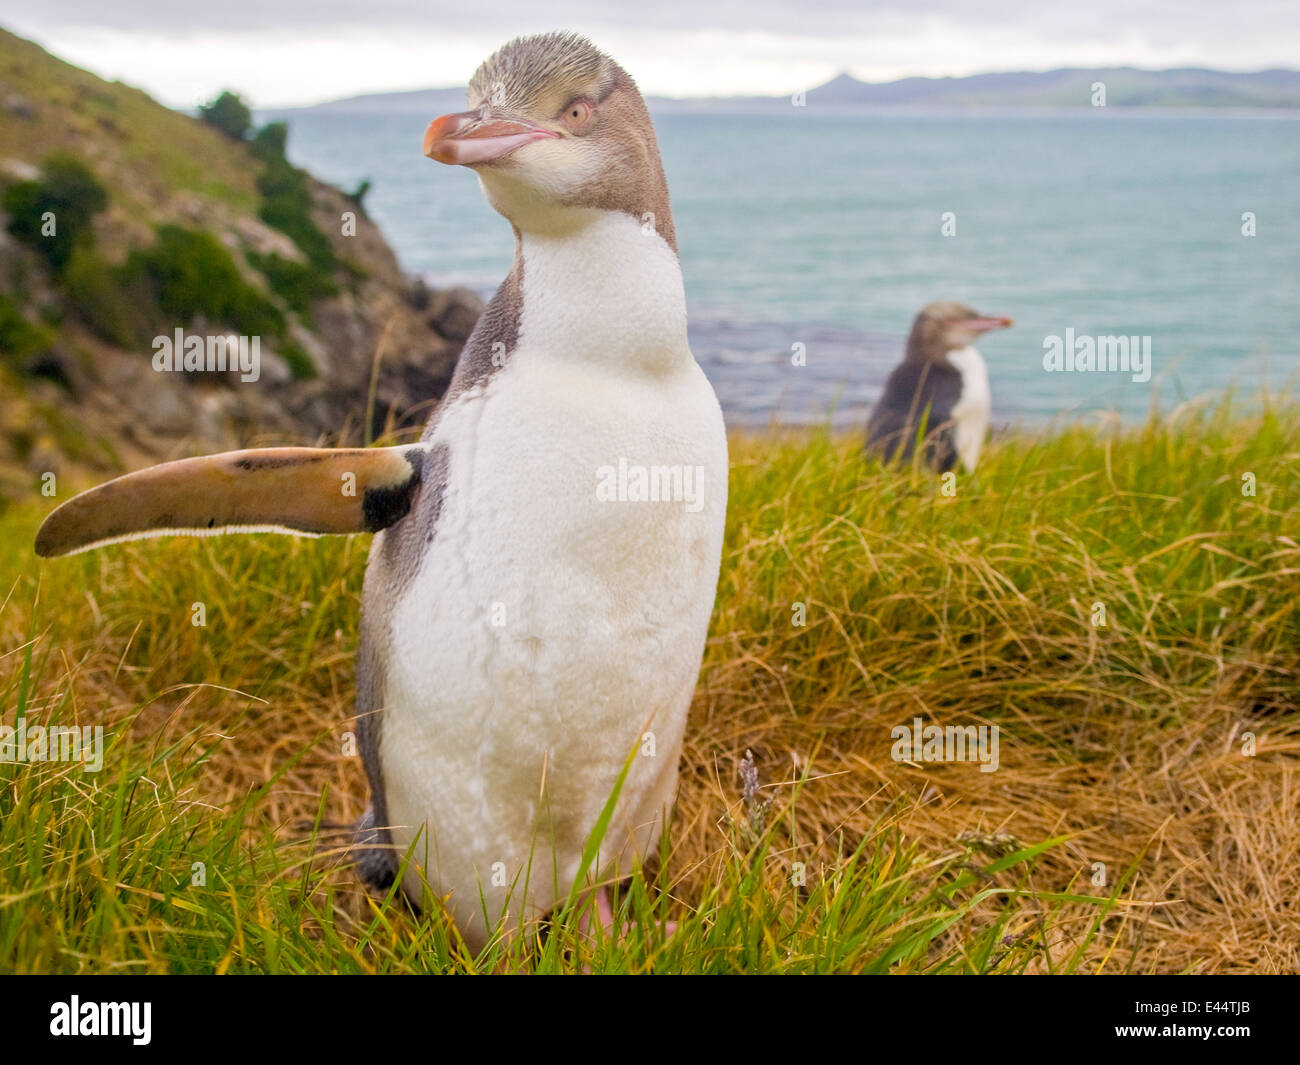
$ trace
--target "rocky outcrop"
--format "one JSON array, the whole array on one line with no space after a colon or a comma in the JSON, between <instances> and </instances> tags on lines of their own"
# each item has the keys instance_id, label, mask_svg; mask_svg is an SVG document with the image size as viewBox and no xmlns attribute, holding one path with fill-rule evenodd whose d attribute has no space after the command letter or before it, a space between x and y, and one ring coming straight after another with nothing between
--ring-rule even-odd
<instances>
[{"instance_id":1,"label":"rocky outcrop","mask_svg":"<svg viewBox=\"0 0 1300 1065\"><path fill-rule=\"evenodd\" d=\"M483 306L468 289L433 291L402 271L384 236L356 202L331 186L308 177L311 219L333 250L333 292L292 308L252 264L262 257L303 264L305 254L286 233L264 222L256 181L261 165L245 145L122 86L103 83L0 31L0 134L0 187L34 178L51 151L71 151L88 166L109 194L109 206L94 222L96 248L111 267L152 241L159 226L174 225L216 237L248 284L278 308L285 322L281 335L260 337L261 373L255 382L231 373L158 372L147 340L120 345L89 327L69 291L39 253L5 231L9 220L0 210L0 297L23 330L37 330L44 340L24 353L0 350L0 498L31 492L39 474L87 468L97 474L190 454L273 444L356 445L395 430L415 433L446 389L460 350ZM189 334L224 333L229 327L197 316L172 323ZM188 154L169 168L155 165L160 143ZM164 179L166 172L183 172L186 161L197 177L186 181Z\"/></svg>"}]
</instances>

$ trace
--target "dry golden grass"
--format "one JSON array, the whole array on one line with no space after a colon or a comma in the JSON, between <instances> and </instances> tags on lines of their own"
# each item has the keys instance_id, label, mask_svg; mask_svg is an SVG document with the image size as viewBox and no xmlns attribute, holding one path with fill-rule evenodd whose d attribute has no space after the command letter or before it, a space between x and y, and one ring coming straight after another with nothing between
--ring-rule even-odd
<instances>
[{"instance_id":1,"label":"dry golden grass","mask_svg":"<svg viewBox=\"0 0 1300 1065\"><path fill-rule=\"evenodd\" d=\"M826 946L850 972L901 928L953 908L955 921L930 927L927 950L892 966L919 970L941 957L986 970L991 943L1030 972L1300 972L1300 825L1296 772L1300 750L1299 410L1234 413L1226 407L1123 431L1077 426L1047 436L1000 439L976 477L960 477L950 498L936 476L866 465L853 441L818 433L733 436L732 495L718 604L686 747L672 844L662 874L678 917L700 910L700 932L682 949L727 956L730 968L772 968L781 948L810 958L816 940L771 938L757 962L724 938L750 910L770 926L829 902L847 855L866 841L872 854L846 890L868 899L862 938ZM292 941L268 962L247 941L286 921L285 899L258 884L293 885L293 934L310 941L323 969L422 969L417 942L431 927L368 899L349 865L311 862L307 824L354 820L366 801L360 764L340 750L352 712L356 609L366 541L234 540L134 544L40 567L27 553L37 508L4 517L7 602L0 617L0 693L19 690L25 646L34 648L31 716L95 724L130 720L136 752L198 734L208 749L200 765L182 748L146 767L157 819L139 830L138 849L180 825L193 843L170 849L166 874L183 883L194 853L226 855L239 927L216 955L185 958L142 916L136 933L96 939L74 968L303 967ZM67 967L79 926L70 921L39 941L4 936L6 907L64 907L97 856L46 855L47 882L0 884L0 951L13 968ZM983 774L972 764L899 764L889 730L913 719L1000 726L1000 769ZM731 906L753 806L742 803L738 763L751 750L770 806L756 876L770 903ZM50 795L66 817L85 817L76 794L92 790L68 774ZM1056 837L1068 838L1002 873L992 857ZM646 947L659 970L697 969L696 959ZM932 895L964 869L972 875L946 902ZM789 890L793 862L808 868L806 895ZM168 894L115 871L128 892ZM188 624L192 602L207 603L207 627ZM1060 895L1119 897L1110 908ZM10 802L23 803L23 776L11 776ZM1242 495L1242 473L1255 474L1256 495ZM1095 603L1106 606L1106 626L1092 625ZM267 866L271 838L285 846ZM638 968L621 954L609 967Z\"/></svg>"}]
</instances>

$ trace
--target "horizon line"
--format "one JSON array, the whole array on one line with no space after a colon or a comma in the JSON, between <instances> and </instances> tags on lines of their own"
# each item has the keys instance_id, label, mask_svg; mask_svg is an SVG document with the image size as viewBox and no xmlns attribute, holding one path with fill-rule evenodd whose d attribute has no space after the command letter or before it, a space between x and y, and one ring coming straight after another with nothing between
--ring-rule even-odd
<instances>
[{"instance_id":1,"label":"horizon line","mask_svg":"<svg viewBox=\"0 0 1300 1065\"><path fill-rule=\"evenodd\" d=\"M1271 66L1246 69L1199 66L1148 67L1121 64L1100 66L1052 66L1040 69L994 69L962 74L933 75L913 74L880 80L871 80L858 77L847 67L814 86L770 94L736 93L732 94L674 95L653 92L645 93L646 98L680 102L753 100L781 100L800 92L810 93L846 78L861 85L880 87L911 81L962 81L998 75L1033 75L1070 72L1127 71L1149 74L1164 74L1188 72L1242 76L1269 74L1288 74L1300 76L1300 67ZM258 111L303 109L379 96L393 96L440 92L463 92L467 87L464 83L410 88L377 89L324 98L309 103L252 105Z\"/></svg>"}]
</instances>

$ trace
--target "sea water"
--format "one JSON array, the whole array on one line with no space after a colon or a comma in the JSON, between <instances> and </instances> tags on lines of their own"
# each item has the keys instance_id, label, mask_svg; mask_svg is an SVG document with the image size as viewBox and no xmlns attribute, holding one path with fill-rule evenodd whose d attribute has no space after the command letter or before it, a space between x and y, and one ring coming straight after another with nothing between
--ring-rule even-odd
<instances>
[{"instance_id":1,"label":"sea water","mask_svg":"<svg viewBox=\"0 0 1300 1065\"><path fill-rule=\"evenodd\" d=\"M917 310L932 299L960 300L985 313L1012 316L1016 327L985 337L979 345L990 367L996 421L1029 423L1099 408L1141 418L1157 396L1162 407L1234 387L1246 395L1283 390L1300 372L1300 117L1278 114L1135 112L1114 108L1055 113L850 112L795 107L769 113L662 113L655 120L669 183L689 304L692 350L715 384L730 424L860 422L874 402ZM366 206L407 268L437 285L463 284L488 294L505 274L514 249L510 227L486 205L472 172L424 159L419 145L429 116L400 114L357 117L307 111L289 114L291 159L348 190L369 178ZM1107 338L1131 338L1151 351L1146 380L1133 373L1053 364L1050 353L1068 337L1104 350Z\"/></svg>"}]
</instances>

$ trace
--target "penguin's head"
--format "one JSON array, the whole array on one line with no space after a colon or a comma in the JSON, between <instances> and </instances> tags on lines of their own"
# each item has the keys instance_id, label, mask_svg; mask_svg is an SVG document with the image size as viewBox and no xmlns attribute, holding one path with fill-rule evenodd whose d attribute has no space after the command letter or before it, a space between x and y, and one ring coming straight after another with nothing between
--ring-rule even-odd
<instances>
[{"instance_id":1,"label":"penguin's head","mask_svg":"<svg viewBox=\"0 0 1300 1065\"><path fill-rule=\"evenodd\" d=\"M916 315L907 344L907 357L929 361L945 361L948 353L972 346L983 333L1012 326L1013 320L1007 317L984 315L960 303L945 301L929 303Z\"/></svg>"},{"instance_id":2,"label":"penguin's head","mask_svg":"<svg viewBox=\"0 0 1300 1065\"><path fill-rule=\"evenodd\" d=\"M651 118L632 78L588 40L576 34L550 33L512 40L487 59L474 74L468 87L468 111L440 116L430 124L424 138L424 153L439 162L474 168L493 207L522 231L560 233L579 225L592 209L624 211L653 226L675 248L665 180Z\"/></svg>"}]
</instances>

